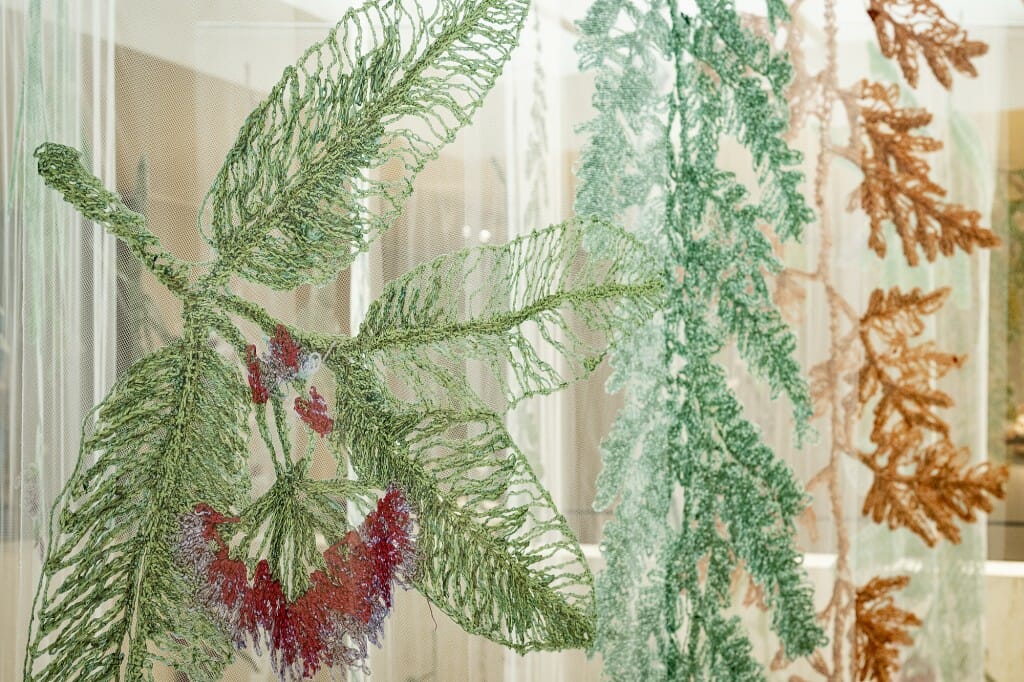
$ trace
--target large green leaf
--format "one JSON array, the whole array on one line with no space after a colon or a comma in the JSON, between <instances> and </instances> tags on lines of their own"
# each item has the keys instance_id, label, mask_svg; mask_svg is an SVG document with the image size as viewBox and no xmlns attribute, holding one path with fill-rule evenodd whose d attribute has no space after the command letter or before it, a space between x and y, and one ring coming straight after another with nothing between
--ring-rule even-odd
<instances>
[{"instance_id":1,"label":"large green leaf","mask_svg":"<svg viewBox=\"0 0 1024 682\"><path fill-rule=\"evenodd\" d=\"M602 360L609 344L642 325L657 306L663 286L659 273L649 270L649 252L627 233L600 219L573 219L499 246L476 248L442 256L389 283L368 312L354 346L372 357L378 377L401 399L431 407L446 408L473 405L503 411L527 396L551 393L588 374ZM600 243L603 257L594 257L586 247ZM467 377L473 376L476 384L470 387Z\"/></svg>"},{"instance_id":2,"label":"large green leaf","mask_svg":"<svg viewBox=\"0 0 1024 682\"><path fill-rule=\"evenodd\" d=\"M138 361L117 383L99 408L95 429L84 438L78 466L55 508L50 544L37 602L26 666L26 679L57 682L152 679L153 661L162 661L195 680L215 679L234 653L231 644L204 613L189 606L192 584L175 559L180 517L202 501L226 511L247 500L246 437L247 398L244 380L209 347L205 334L195 333Z\"/></svg>"},{"instance_id":3,"label":"large green leaf","mask_svg":"<svg viewBox=\"0 0 1024 682\"><path fill-rule=\"evenodd\" d=\"M357 473L375 485L399 484L417 510L421 563L413 585L468 632L478 634L519 651L589 648L594 632L591 574L574 535L495 413L483 411L390 412L379 399L372 419L356 410L343 398L338 410L348 416L342 425Z\"/></svg>"},{"instance_id":4,"label":"large green leaf","mask_svg":"<svg viewBox=\"0 0 1024 682\"><path fill-rule=\"evenodd\" d=\"M399 215L417 172L467 123L500 73L517 42L529 0L435 0L427 13L417 3L387 0L349 11L325 40L312 46L294 67L289 67L269 96L247 119L207 198L212 208L213 242L226 264L247 278L281 289L331 278Z\"/></svg>"}]
</instances>

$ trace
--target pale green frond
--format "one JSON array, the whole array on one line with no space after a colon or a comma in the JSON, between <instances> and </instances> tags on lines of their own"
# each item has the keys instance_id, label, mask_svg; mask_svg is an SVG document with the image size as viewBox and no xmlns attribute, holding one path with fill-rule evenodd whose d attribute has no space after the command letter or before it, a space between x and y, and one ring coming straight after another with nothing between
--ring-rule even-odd
<instances>
[{"instance_id":1,"label":"pale green frond","mask_svg":"<svg viewBox=\"0 0 1024 682\"><path fill-rule=\"evenodd\" d=\"M310 47L295 66L287 68L280 82L246 121L206 199L212 209L213 243L225 265L247 278L281 290L332 278L397 218L412 187L413 177L467 124L500 73L516 44L528 7L528 0L429 0L428 8L401 0L373 1L347 13L325 40Z\"/></svg>"},{"instance_id":2,"label":"pale green frond","mask_svg":"<svg viewBox=\"0 0 1024 682\"><path fill-rule=\"evenodd\" d=\"M502 411L528 396L551 393L590 373L602 359L608 346L643 324L660 302L662 287L660 274L650 268L650 254L634 238L603 220L575 219L525 236L504 245L481 247L442 256L389 283L368 312L354 347L372 357L378 377L402 399L442 408L487 404L469 384L467 376L498 387L501 398L492 408ZM586 249L589 241L599 243L605 258L596 257Z\"/></svg>"},{"instance_id":3,"label":"pale green frond","mask_svg":"<svg viewBox=\"0 0 1024 682\"><path fill-rule=\"evenodd\" d=\"M151 667L156 656L197 680L215 679L234 654L230 643L206 614L189 606L193 584L176 558L180 517L202 501L224 509L237 508L248 496L246 425L247 404L243 378L211 349L203 336L177 342L142 359L119 380L99 408L95 426L83 440L79 466L55 507L51 540L40 589L25 671L32 680L60 682L152 679Z\"/></svg>"},{"instance_id":4,"label":"pale green frond","mask_svg":"<svg viewBox=\"0 0 1024 682\"><path fill-rule=\"evenodd\" d=\"M617 506L600 545L607 564L595 583L598 620L596 647L604 656L606 680L763 680L765 675L738 620L725 616L733 606L729 585L739 563L764 590L774 629L789 656L807 654L824 641L794 543L793 520L807 501L791 470L770 451L731 387L732 378L720 364L723 351L735 345L751 374L791 400L797 436L806 433L811 412L807 386L794 355L796 341L770 297L767 277L780 268L763 229L770 228L782 238L797 237L813 216L800 192L799 156L781 137L787 126L784 90L792 72L786 55L772 52L767 41L743 27L734 0L595 0L581 26L581 66L596 70L595 118L583 128L592 136L581 157L576 205L614 220L633 218L634 232L658 257L666 288L665 305L649 326L612 352L613 387L627 390L626 403L602 448L604 468L598 482L597 507ZM733 137L750 155L758 187L747 187L726 167L736 157L722 152L727 137ZM784 3L768 0L770 23L786 18Z\"/></svg>"}]
</instances>

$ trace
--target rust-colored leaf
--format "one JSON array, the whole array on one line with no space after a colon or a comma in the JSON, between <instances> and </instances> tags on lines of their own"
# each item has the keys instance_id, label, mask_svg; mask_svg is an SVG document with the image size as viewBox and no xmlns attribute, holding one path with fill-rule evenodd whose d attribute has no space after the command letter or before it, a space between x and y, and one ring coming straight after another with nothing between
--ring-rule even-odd
<instances>
[{"instance_id":1,"label":"rust-colored leaf","mask_svg":"<svg viewBox=\"0 0 1024 682\"><path fill-rule=\"evenodd\" d=\"M1008 469L984 463L971 467L968 449L956 447L950 438L950 426L937 410L954 406L952 397L935 386L936 381L965 362L965 357L939 351L932 342L912 343L925 330L925 317L940 309L950 291L946 287L927 294L916 288L905 294L895 287L888 292L876 290L871 295L867 311L861 319L860 335L865 354L865 365L859 376L858 395L862 407L876 401L870 438L875 447L871 453L861 453L860 458L875 474L862 511L876 522L910 530L932 547L943 537L956 544L962 537L955 521L973 522L978 510L991 511L993 498L1004 498Z\"/></svg>"},{"instance_id":2,"label":"rust-colored leaf","mask_svg":"<svg viewBox=\"0 0 1024 682\"><path fill-rule=\"evenodd\" d=\"M869 466L874 470L874 478L864 502L863 513L877 523L885 523L891 528L905 528L915 533L931 547L943 538L955 543L961 542L961 532L956 521L968 523L977 521L977 511L992 512L994 499L1003 499L1006 494L1007 468L986 462L970 466L970 454L967 448L958 448L947 438L941 438L929 444L925 444L925 433L920 429L904 428L871 454Z\"/></svg>"},{"instance_id":3,"label":"rust-colored leaf","mask_svg":"<svg viewBox=\"0 0 1024 682\"><path fill-rule=\"evenodd\" d=\"M922 624L921 620L913 613L897 606L892 593L903 589L909 584L910 578L904 575L885 578L876 576L856 591L855 653L856 657L857 682L891 682L900 668L898 646L908 646L914 643L909 630Z\"/></svg>"},{"instance_id":4,"label":"rust-colored leaf","mask_svg":"<svg viewBox=\"0 0 1024 682\"><path fill-rule=\"evenodd\" d=\"M957 248L970 253L974 247L988 248L1000 244L994 232L980 225L980 214L961 205L945 202L946 190L929 177L930 166L920 155L942 149L941 141L913 131L930 123L932 116L925 110L899 107L899 86L864 81L858 86L863 140L860 161L864 177L858 192L860 205L869 216L871 232L868 244L881 258L886 254L887 246L884 231L887 222L892 221L900 238L906 259L911 266L919 264L918 248L922 251L928 261L934 261L939 253L950 257Z\"/></svg>"},{"instance_id":5,"label":"rust-colored leaf","mask_svg":"<svg viewBox=\"0 0 1024 682\"><path fill-rule=\"evenodd\" d=\"M918 87L919 58L923 57L938 81L948 90L952 85L952 69L975 78L977 72L972 60L987 53L987 43L970 39L962 27L948 18L934 0L871 0L867 11L875 26L880 49L887 58L895 58L911 87Z\"/></svg>"}]
</instances>

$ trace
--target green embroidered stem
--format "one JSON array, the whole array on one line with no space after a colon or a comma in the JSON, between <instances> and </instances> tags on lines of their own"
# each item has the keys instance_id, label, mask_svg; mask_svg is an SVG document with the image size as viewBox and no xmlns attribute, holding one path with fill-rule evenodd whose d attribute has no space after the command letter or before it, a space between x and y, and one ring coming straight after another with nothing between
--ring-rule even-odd
<instances>
[{"instance_id":1,"label":"green embroidered stem","mask_svg":"<svg viewBox=\"0 0 1024 682\"><path fill-rule=\"evenodd\" d=\"M188 264L181 262L162 249L157 238L148 230L143 216L128 209L115 194L105 189L99 179L87 171L81 163L80 152L71 148L53 143L44 143L35 151L39 172L48 186L60 192L66 201L76 207L83 217L103 225L112 234L128 245L134 255L169 289L179 296L185 296L189 290L188 275Z\"/></svg>"}]
</instances>

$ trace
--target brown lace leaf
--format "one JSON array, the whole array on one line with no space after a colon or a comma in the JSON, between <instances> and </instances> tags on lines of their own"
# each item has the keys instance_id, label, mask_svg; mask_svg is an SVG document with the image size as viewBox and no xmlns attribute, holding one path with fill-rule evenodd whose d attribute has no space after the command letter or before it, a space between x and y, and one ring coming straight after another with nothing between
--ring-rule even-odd
<instances>
[{"instance_id":1,"label":"brown lace leaf","mask_svg":"<svg viewBox=\"0 0 1024 682\"><path fill-rule=\"evenodd\" d=\"M949 19L933 0L872 0L867 11L875 26L880 49L886 58L896 58L907 81L913 87L917 88L919 71L919 56L923 56L938 81L948 90L952 85L952 73L950 67L961 73L974 77L978 75L972 60L987 53L988 45L981 41L971 40L963 28Z\"/></svg>"},{"instance_id":2,"label":"brown lace leaf","mask_svg":"<svg viewBox=\"0 0 1024 682\"><path fill-rule=\"evenodd\" d=\"M885 523L892 529L905 528L916 534L929 546L935 546L942 537L957 545L962 539L957 520L966 523L977 521L977 511L992 512L993 500L1005 498L1008 472L1005 466L994 466L987 462L971 466L969 449L956 447L948 438L941 438L930 444L924 444L925 432L917 428L902 428L871 454L866 462L875 474L861 511L877 523Z\"/></svg>"},{"instance_id":3,"label":"brown lace leaf","mask_svg":"<svg viewBox=\"0 0 1024 682\"><path fill-rule=\"evenodd\" d=\"M900 668L898 646L909 646L914 642L908 630L923 623L913 612L902 609L896 605L892 593L903 589L909 584L910 578L904 575L885 578L875 576L864 586L856 590L855 609L856 618L855 629L856 682L891 682Z\"/></svg>"},{"instance_id":4,"label":"brown lace leaf","mask_svg":"<svg viewBox=\"0 0 1024 682\"><path fill-rule=\"evenodd\" d=\"M932 116L925 110L899 107L899 87L866 81L859 83L858 92L863 138L861 164L864 177L857 194L861 206L870 218L869 246L881 257L885 256L887 248L884 229L887 222L892 221L901 240L906 259L911 266L919 264L918 247L930 262L940 254L951 256L957 248L969 253L976 247L988 248L1000 244L994 233L980 225L980 214L961 205L944 202L946 190L929 178L930 166L920 155L942 149L942 142L912 131L930 123Z\"/></svg>"},{"instance_id":5,"label":"brown lace leaf","mask_svg":"<svg viewBox=\"0 0 1024 682\"><path fill-rule=\"evenodd\" d=\"M934 386L935 381L964 364L966 357L938 351L933 342L911 344L925 330L925 316L936 313L950 293L947 287L927 294L916 288L906 294L897 289L873 291L861 321L860 336L866 359L859 378L858 395L862 407L876 399L871 437L876 449L859 457L875 473L862 510L877 523L887 523L890 528L907 528L932 547L942 538L958 544L962 537L955 521L974 522L978 510L991 511L993 498L1004 498L1008 469L984 463L971 468L969 450L956 447L949 438L950 426L936 411L954 406L952 397Z\"/></svg>"},{"instance_id":6,"label":"brown lace leaf","mask_svg":"<svg viewBox=\"0 0 1024 682\"><path fill-rule=\"evenodd\" d=\"M874 422L871 434L872 443L882 445L887 439L887 433L895 422L910 428L923 428L946 436L949 432L949 424L934 412L936 408L947 408L953 405L952 397L933 386L933 382L964 362L965 357L939 351L931 341L911 346L911 341L923 332L925 323L922 318L937 311L942 306L950 291L947 287L925 294L916 288L905 294L895 287L886 293L880 288L871 293L867 310L861 319L860 336L865 355L865 364L859 376L858 396L861 405L866 405L876 397L880 398L874 410Z\"/></svg>"}]
</instances>

